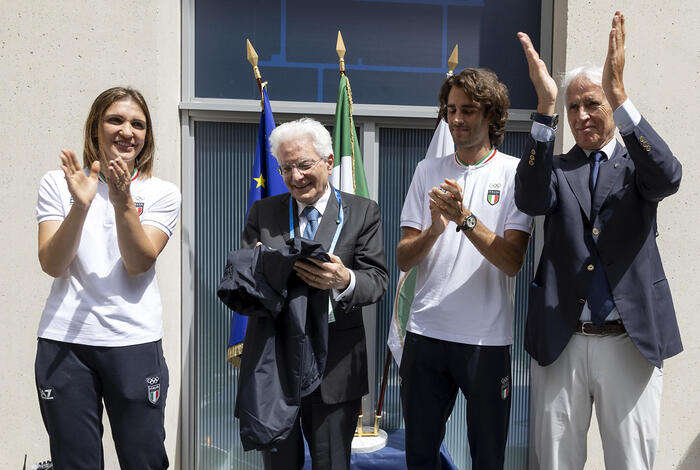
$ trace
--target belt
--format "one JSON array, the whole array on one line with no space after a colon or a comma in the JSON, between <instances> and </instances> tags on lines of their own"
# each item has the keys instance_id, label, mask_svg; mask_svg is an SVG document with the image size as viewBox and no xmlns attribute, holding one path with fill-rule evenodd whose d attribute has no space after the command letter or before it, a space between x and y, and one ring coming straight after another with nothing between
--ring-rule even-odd
<instances>
[{"instance_id":1,"label":"belt","mask_svg":"<svg viewBox=\"0 0 700 470\"><path fill-rule=\"evenodd\" d=\"M606 322L600 326L596 325L590 321L578 322L575 331L576 333L580 333L586 335L617 335L625 333L626 329L620 320Z\"/></svg>"}]
</instances>

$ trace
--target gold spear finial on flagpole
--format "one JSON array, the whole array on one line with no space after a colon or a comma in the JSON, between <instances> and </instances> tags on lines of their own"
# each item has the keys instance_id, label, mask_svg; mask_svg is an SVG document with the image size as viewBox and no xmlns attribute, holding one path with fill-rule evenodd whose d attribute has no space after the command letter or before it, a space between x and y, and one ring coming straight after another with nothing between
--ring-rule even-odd
<instances>
[{"instance_id":1,"label":"gold spear finial on flagpole","mask_svg":"<svg viewBox=\"0 0 700 470\"><path fill-rule=\"evenodd\" d=\"M447 75L451 77L454 73L454 71L458 64L458 45L457 43L454 47L452 52L448 60L448 71Z\"/></svg>"},{"instance_id":2,"label":"gold spear finial on flagpole","mask_svg":"<svg viewBox=\"0 0 700 470\"><path fill-rule=\"evenodd\" d=\"M341 75L345 73L345 66L344 57L346 50L342 37L340 30L338 32L336 47L336 51L338 55L339 59L339 68Z\"/></svg>"},{"instance_id":3,"label":"gold spear finial on flagpole","mask_svg":"<svg viewBox=\"0 0 700 470\"><path fill-rule=\"evenodd\" d=\"M248 61L253 67L254 76L256 80L261 96L261 108L264 108L262 89L267 84L262 82L261 74L257 65L258 63L258 56L250 41L246 38L246 46L247 52L246 56Z\"/></svg>"},{"instance_id":4,"label":"gold spear finial on flagpole","mask_svg":"<svg viewBox=\"0 0 700 470\"><path fill-rule=\"evenodd\" d=\"M256 80L260 85L261 79L261 75L259 69L257 65L258 63L258 56L251 43L248 39L246 39L247 57L248 62L253 66L254 76Z\"/></svg>"}]
</instances>

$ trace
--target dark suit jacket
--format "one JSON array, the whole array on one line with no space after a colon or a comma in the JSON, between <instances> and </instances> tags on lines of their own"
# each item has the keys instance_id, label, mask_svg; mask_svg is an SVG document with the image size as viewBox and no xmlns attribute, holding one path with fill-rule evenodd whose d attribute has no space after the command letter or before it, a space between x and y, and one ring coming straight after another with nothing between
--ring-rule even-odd
<instances>
[{"instance_id":1,"label":"dark suit jacket","mask_svg":"<svg viewBox=\"0 0 700 470\"><path fill-rule=\"evenodd\" d=\"M605 269L615 303L627 332L642 355L655 366L661 367L663 360L680 352L682 347L669 286L662 265L656 241L656 219L658 202L677 191L681 180L681 165L661 138L643 118L630 134L623 136L626 148L618 143L612 157L600 167L595 196L592 204L589 188L590 165L583 150L576 145L566 154L552 158L554 142L536 142L531 138L517 169L515 185L515 202L520 210L532 216L545 215L543 249L535 277L530 287L525 346L530 355L544 366L554 362L568 343L584 306L593 274L588 265L595 264L596 250L603 265L593 269Z\"/></svg>"},{"instance_id":2,"label":"dark suit jacket","mask_svg":"<svg viewBox=\"0 0 700 470\"><path fill-rule=\"evenodd\" d=\"M356 282L353 294L333 303L335 321L329 325L328 340L328 353L324 375L320 387L323 402L329 404L340 403L359 398L368 393L366 342L361 307L375 303L381 298L387 288L388 276L382 239L380 213L376 203L368 199L341 192L341 197L345 218L341 233L334 251L347 268L355 272ZM289 193L256 201L251 207L242 238L243 247L253 247L258 241L272 248L283 246L289 238ZM315 238L325 249L329 249L337 224L339 206L332 192ZM247 328L245 342L259 327L259 319L250 316ZM294 222L296 236L300 236L296 204L294 203ZM325 292L324 302L318 302L319 308L326 308L329 290ZM242 361L246 361L244 349Z\"/></svg>"}]
</instances>

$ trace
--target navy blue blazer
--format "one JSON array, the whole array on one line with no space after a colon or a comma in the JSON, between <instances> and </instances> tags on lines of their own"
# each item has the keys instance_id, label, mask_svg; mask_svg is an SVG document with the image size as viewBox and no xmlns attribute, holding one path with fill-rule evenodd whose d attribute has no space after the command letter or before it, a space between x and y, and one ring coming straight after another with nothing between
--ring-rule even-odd
<instances>
[{"instance_id":1,"label":"navy blue blazer","mask_svg":"<svg viewBox=\"0 0 700 470\"><path fill-rule=\"evenodd\" d=\"M615 303L628 334L642 355L655 366L662 367L662 360L683 351L670 290L662 265L656 241L656 219L658 202L677 191L681 180L681 165L661 138L643 118L631 133L623 137L626 148L618 142L612 156L601 165L594 197L592 203L589 187L590 164L581 147L575 146L566 154L553 157L554 142L538 142L531 138L517 169L515 184L515 203L521 211L532 216L545 215L543 249L538 267L529 291L528 310L525 338L525 350L544 367L557 359L573 334L587 297L594 269L605 269ZM603 266L594 266L596 249Z\"/></svg>"}]
</instances>

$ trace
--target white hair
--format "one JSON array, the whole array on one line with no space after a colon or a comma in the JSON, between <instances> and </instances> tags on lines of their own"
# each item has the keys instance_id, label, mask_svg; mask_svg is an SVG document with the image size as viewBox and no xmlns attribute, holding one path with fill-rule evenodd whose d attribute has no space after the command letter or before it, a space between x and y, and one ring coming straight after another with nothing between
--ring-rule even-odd
<instances>
[{"instance_id":1,"label":"white hair","mask_svg":"<svg viewBox=\"0 0 700 470\"><path fill-rule=\"evenodd\" d=\"M567 71L563 76L561 80L561 86L560 88L565 95L569 87L574 80L579 77L584 77L594 84L602 87L602 80L603 68L599 66L583 66Z\"/></svg>"},{"instance_id":2,"label":"white hair","mask_svg":"<svg viewBox=\"0 0 700 470\"><path fill-rule=\"evenodd\" d=\"M293 121L284 123L274 129L269 136L269 141L271 149L271 153L277 158L279 149L281 144L305 137L310 138L313 146L317 154L324 159L330 156L333 152L331 136L327 129L319 122L311 118L306 117Z\"/></svg>"}]
</instances>

